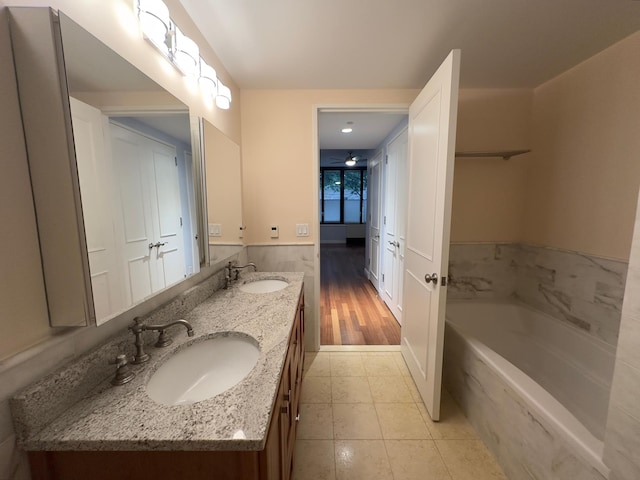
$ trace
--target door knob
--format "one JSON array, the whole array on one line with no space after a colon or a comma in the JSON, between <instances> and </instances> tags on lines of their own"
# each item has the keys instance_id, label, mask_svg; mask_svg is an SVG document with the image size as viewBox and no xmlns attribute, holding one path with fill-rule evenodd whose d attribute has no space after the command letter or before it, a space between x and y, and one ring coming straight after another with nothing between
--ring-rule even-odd
<instances>
[{"instance_id":1,"label":"door knob","mask_svg":"<svg viewBox=\"0 0 640 480\"><path fill-rule=\"evenodd\" d=\"M389 241L388 242L388 243L396 247L400 247L400 243L399 242Z\"/></svg>"},{"instance_id":2,"label":"door knob","mask_svg":"<svg viewBox=\"0 0 640 480\"><path fill-rule=\"evenodd\" d=\"M425 274L425 282L428 283L433 282L437 287L438 279L438 275L437 273L433 273L432 275Z\"/></svg>"}]
</instances>

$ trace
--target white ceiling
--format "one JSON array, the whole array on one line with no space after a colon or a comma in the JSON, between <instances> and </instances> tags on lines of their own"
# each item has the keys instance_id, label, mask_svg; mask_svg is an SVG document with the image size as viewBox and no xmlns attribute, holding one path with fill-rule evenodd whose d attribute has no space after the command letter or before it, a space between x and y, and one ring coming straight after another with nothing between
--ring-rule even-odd
<instances>
[{"instance_id":1,"label":"white ceiling","mask_svg":"<svg viewBox=\"0 0 640 480\"><path fill-rule=\"evenodd\" d=\"M640 2L631 0L261 0L180 0L241 88L421 88L452 48L462 49L461 87L535 87L636 31L640 25Z\"/></svg>"},{"instance_id":2,"label":"white ceiling","mask_svg":"<svg viewBox=\"0 0 640 480\"><path fill-rule=\"evenodd\" d=\"M368 113L360 112L354 113L332 112L320 112L318 117L319 145L320 149L345 150L369 150L377 148L387 135L407 117L407 113ZM341 128L351 127L354 132L347 134L341 133Z\"/></svg>"}]
</instances>

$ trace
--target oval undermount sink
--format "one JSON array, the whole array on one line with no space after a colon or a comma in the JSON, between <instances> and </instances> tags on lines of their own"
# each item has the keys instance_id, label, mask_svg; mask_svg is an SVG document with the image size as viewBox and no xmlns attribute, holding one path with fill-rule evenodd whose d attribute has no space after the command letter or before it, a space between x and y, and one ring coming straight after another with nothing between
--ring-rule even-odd
<instances>
[{"instance_id":1,"label":"oval undermount sink","mask_svg":"<svg viewBox=\"0 0 640 480\"><path fill-rule=\"evenodd\" d=\"M285 288L288 286L288 282L282 280L274 279L266 279L262 280L258 280L247 283L240 285L239 289L244 292L253 293L269 293L277 291Z\"/></svg>"},{"instance_id":2,"label":"oval undermount sink","mask_svg":"<svg viewBox=\"0 0 640 480\"><path fill-rule=\"evenodd\" d=\"M257 362L259 355L259 349L256 341L252 337L236 336L218 336L191 345L179 351L162 364L152 376L146 386L147 393L154 401L166 405L180 405L196 403L222 393L237 384L247 376Z\"/></svg>"}]
</instances>

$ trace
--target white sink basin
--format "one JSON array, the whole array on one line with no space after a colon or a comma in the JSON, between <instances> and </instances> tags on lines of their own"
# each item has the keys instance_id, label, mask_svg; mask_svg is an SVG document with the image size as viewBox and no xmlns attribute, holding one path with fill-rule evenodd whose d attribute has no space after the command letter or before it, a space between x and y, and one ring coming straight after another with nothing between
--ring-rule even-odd
<instances>
[{"instance_id":1,"label":"white sink basin","mask_svg":"<svg viewBox=\"0 0 640 480\"><path fill-rule=\"evenodd\" d=\"M147 394L156 402L167 405L177 405L190 404L210 398L223 392L234 386L247 376L257 362L259 355L259 349L255 340L249 337L235 336L218 336L191 345L171 356L152 376L146 386Z\"/></svg>"},{"instance_id":2,"label":"white sink basin","mask_svg":"<svg viewBox=\"0 0 640 480\"><path fill-rule=\"evenodd\" d=\"M285 288L288 286L288 282L282 280L272 279L267 279L261 280L254 281L240 285L239 288L241 291L251 293L269 293L277 291Z\"/></svg>"}]
</instances>

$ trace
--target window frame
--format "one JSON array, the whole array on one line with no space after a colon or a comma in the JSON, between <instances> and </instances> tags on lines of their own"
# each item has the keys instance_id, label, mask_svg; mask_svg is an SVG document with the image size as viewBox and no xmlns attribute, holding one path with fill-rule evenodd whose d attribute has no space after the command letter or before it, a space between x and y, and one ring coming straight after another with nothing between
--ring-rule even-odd
<instances>
[{"instance_id":1,"label":"window frame","mask_svg":"<svg viewBox=\"0 0 640 480\"><path fill-rule=\"evenodd\" d=\"M364 177L367 173L367 167L320 167L320 225L351 225L366 224L366 215L363 214L364 201ZM360 222L351 222L345 223L344 219L345 195L345 189L344 174L349 171L360 171L360 207L359 205L360 218ZM340 175L340 217L339 221L324 221L325 209L325 192L324 177L325 171L338 171Z\"/></svg>"}]
</instances>

